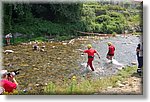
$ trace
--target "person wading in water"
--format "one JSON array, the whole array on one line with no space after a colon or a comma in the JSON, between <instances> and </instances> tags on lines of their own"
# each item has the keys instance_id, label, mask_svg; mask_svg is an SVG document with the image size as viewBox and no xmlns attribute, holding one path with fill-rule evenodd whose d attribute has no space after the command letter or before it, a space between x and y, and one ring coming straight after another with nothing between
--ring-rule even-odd
<instances>
[{"instance_id":1,"label":"person wading in water","mask_svg":"<svg viewBox=\"0 0 150 102\"><path fill-rule=\"evenodd\" d=\"M83 51L81 52L86 53L88 54L88 58L87 67L90 66L91 70L94 71L94 68L92 62L94 59L94 54L96 53L98 56L100 60L100 56L98 52L94 49L92 49L92 45L90 44L88 44L87 47L88 49L87 50L83 50L79 49L79 51Z\"/></svg>"},{"instance_id":2,"label":"person wading in water","mask_svg":"<svg viewBox=\"0 0 150 102\"><path fill-rule=\"evenodd\" d=\"M111 60L111 64L112 62L112 60L114 56L115 49L114 45L110 42L106 43L108 44L108 52L106 58L110 60Z\"/></svg>"}]
</instances>

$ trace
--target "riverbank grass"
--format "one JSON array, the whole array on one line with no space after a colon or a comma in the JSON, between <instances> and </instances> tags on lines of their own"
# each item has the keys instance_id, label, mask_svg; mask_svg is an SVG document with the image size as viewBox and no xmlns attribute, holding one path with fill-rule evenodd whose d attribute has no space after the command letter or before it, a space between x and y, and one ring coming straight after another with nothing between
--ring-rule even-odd
<instances>
[{"instance_id":1,"label":"riverbank grass","mask_svg":"<svg viewBox=\"0 0 150 102\"><path fill-rule=\"evenodd\" d=\"M47 86L43 87L43 92L38 92L38 94L42 94L51 95L82 95L102 94L101 91L109 87L110 88L118 87L118 82L122 82L126 80L128 78L134 75L140 77L136 72L137 66L134 66L130 67L125 67L125 68L121 70L115 75L110 76L101 78L90 78L78 76L73 75L71 79L64 79L63 83L60 85L59 83L59 85L53 82L49 82ZM33 93L28 90L28 92L17 91L16 89L15 93L11 93L11 95L19 95L24 94L24 95L33 94L37 94L35 93L37 92ZM9 93L3 93L6 95L10 95Z\"/></svg>"},{"instance_id":2,"label":"riverbank grass","mask_svg":"<svg viewBox=\"0 0 150 102\"><path fill-rule=\"evenodd\" d=\"M118 74L116 75L111 76L102 78L98 78L94 79L92 78L86 79L88 78L82 78L74 76L69 80L63 83L62 84L61 86L51 82L44 88L44 93L49 94L89 94L100 93L101 91L102 90L108 87L118 87L118 84L116 83L124 81L128 78L132 76L136 71L137 66L133 66L131 67L127 67L118 72Z\"/></svg>"}]
</instances>

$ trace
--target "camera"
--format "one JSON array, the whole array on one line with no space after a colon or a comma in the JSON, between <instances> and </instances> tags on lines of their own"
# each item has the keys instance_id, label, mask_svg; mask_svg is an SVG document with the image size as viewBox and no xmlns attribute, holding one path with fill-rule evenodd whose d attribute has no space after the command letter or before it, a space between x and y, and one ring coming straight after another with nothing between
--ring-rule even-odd
<instances>
[{"instance_id":1,"label":"camera","mask_svg":"<svg viewBox=\"0 0 150 102\"><path fill-rule=\"evenodd\" d=\"M8 77L14 76L19 74L20 72L18 71L22 69L17 69L19 70L15 70L11 72L9 72L7 73Z\"/></svg>"}]
</instances>

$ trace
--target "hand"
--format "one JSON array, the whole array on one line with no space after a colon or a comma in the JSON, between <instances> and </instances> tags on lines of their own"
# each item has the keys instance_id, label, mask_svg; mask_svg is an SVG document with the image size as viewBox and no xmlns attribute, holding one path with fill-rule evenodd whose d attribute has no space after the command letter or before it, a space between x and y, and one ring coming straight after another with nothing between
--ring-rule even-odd
<instances>
[{"instance_id":1,"label":"hand","mask_svg":"<svg viewBox=\"0 0 150 102\"><path fill-rule=\"evenodd\" d=\"M83 55L84 55L84 53L80 54Z\"/></svg>"},{"instance_id":2,"label":"hand","mask_svg":"<svg viewBox=\"0 0 150 102\"><path fill-rule=\"evenodd\" d=\"M76 49L79 51L83 52L83 50L81 49Z\"/></svg>"},{"instance_id":3,"label":"hand","mask_svg":"<svg viewBox=\"0 0 150 102\"><path fill-rule=\"evenodd\" d=\"M9 76L8 77L7 79L10 81L13 81L13 76L11 75Z\"/></svg>"}]
</instances>

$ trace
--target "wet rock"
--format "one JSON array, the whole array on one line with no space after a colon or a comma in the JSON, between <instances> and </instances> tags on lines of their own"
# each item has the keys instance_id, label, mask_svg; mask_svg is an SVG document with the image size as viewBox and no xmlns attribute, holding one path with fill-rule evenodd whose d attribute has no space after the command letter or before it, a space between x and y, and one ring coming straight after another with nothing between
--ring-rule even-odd
<instances>
[{"instance_id":1,"label":"wet rock","mask_svg":"<svg viewBox=\"0 0 150 102\"><path fill-rule=\"evenodd\" d=\"M39 84L35 84L36 87L39 87L41 85Z\"/></svg>"},{"instance_id":2,"label":"wet rock","mask_svg":"<svg viewBox=\"0 0 150 102\"><path fill-rule=\"evenodd\" d=\"M123 67L119 67L116 69L121 70L123 69Z\"/></svg>"},{"instance_id":3,"label":"wet rock","mask_svg":"<svg viewBox=\"0 0 150 102\"><path fill-rule=\"evenodd\" d=\"M121 83L125 85L128 84L128 81L124 81L124 82Z\"/></svg>"},{"instance_id":4,"label":"wet rock","mask_svg":"<svg viewBox=\"0 0 150 102\"><path fill-rule=\"evenodd\" d=\"M137 63L135 62L131 62L132 65L137 65Z\"/></svg>"},{"instance_id":5,"label":"wet rock","mask_svg":"<svg viewBox=\"0 0 150 102\"><path fill-rule=\"evenodd\" d=\"M40 69L36 68L33 68L34 71L35 69L35 71Z\"/></svg>"},{"instance_id":6,"label":"wet rock","mask_svg":"<svg viewBox=\"0 0 150 102\"><path fill-rule=\"evenodd\" d=\"M126 86L120 83L118 83L118 85L120 88Z\"/></svg>"},{"instance_id":7,"label":"wet rock","mask_svg":"<svg viewBox=\"0 0 150 102\"><path fill-rule=\"evenodd\" d=\"M130 42L127 44L132 44L132 42Z\"/></svg>"},{"instance_id":8,"label":"wet rock","mask_svg":"<svg viewBox=\"0 0 150 102\"><path fill-rule=\"evenodd\" d=\"M121 83L120 79L118 82L117 80L117 84L120 84Z\"/></svg>"},{"instance_id":9,"label":"wet rock","mask_svg":"<svg viewBox=\"0 0 150 102\"><path fill-rule=\"evenodd\" d=\"M6 51L2 51L7 54L9 53L13 53L15 51L11 50L4 50Z\"/></svg>"},{"instance_id":10,"label":"wet rock","mask_svg":"<svg viewBox=\"0 0 150 102\"><path fill-rule=\"evenodd\" d=\"M60 56L59 58L58 56L57 60L61 60Z\"/></svg>"},{"instance_id":11,"label":"wet rock","mask_svg":"<svg viewBox=\"0 0 150 102\"><path fill-rule=\"evenodd\" d=\"M34 84L30 83L29 82L28 87L32 87L33 85Z\"/></svg>"},{"instance_id":12,"label":"wet rock","mask_svg":"<svg viewBox=\"0 0 150 102\"><path fill-rule=\"evenodd\" d=\"M107 89L111 89L112 87L113 86L109 86L108 88L107 86Z\"/></svg>"},{"instance_id":13,"label":"wet rock","mask_svg":"<svg viewBox=\"0 0 150 102\"><path fill-rule=\"evenodd\" d=\"M52 46L52 48L55 48L57 46Z\"/></svg>"},{"instance_id":14,"label":"wet rock","mask_svg":"<svg viewBox=\"0 0 150 102\"><path fill-rule=\"evenodd\" d=\"M126 42L122 42L122 44L128 44Z\"/></svg>"},{"instance_id":15,"label":"wet rock","mask_svg":"<svg viewBox=\"0 0 150 102\"><path fill-rule=\"evenodd\" d=\"M29 44L27 43L21 43L21 45L25 45L25 46Z\"/></svg>"},{"instance_id":16,"label":"wet rock","mask_svg":"<svg viewBox=\"0 0 150 102\"><path fill-rule=\"evenodd\" d=\"M70 40L68 44L73 44L75 39L71 39L73 40Z\"/></svg>"},{"instance_id":17,"label":"wet rock","mask_svg":"<svg viewBox=\"0 0 150 102\"><path fill-rule=\"evenodd\" d=\"M43 84L46 86L49 84L47 83Z\"/></svg>"},{"instance_id":18,"label":"wet rock","mask_svg":"<svg viewBox=\"0 0 150 102\"><path fill-rule=\"evenodd\" d=\"M37 65L32 65L34 67Z\"/></svg>"},{"instance_id":19,"label":"wet rock","mask_svg":"<svg viewBox=\"0 0 150 102\"><path fill-rule=\"evenodd\" d=\"M62 43L63 45L67 45L67 43Z\"/></svg>"},{"instance_id":20,"label":"wet rock","mask_svg":"<svg viewBox=\"0 0 150 102\"><path fill-rule=\"evenodd\" d=\"M20 64L20 66L26 67L30 65L27 64Z\"/></svg>"}]
</instances>

